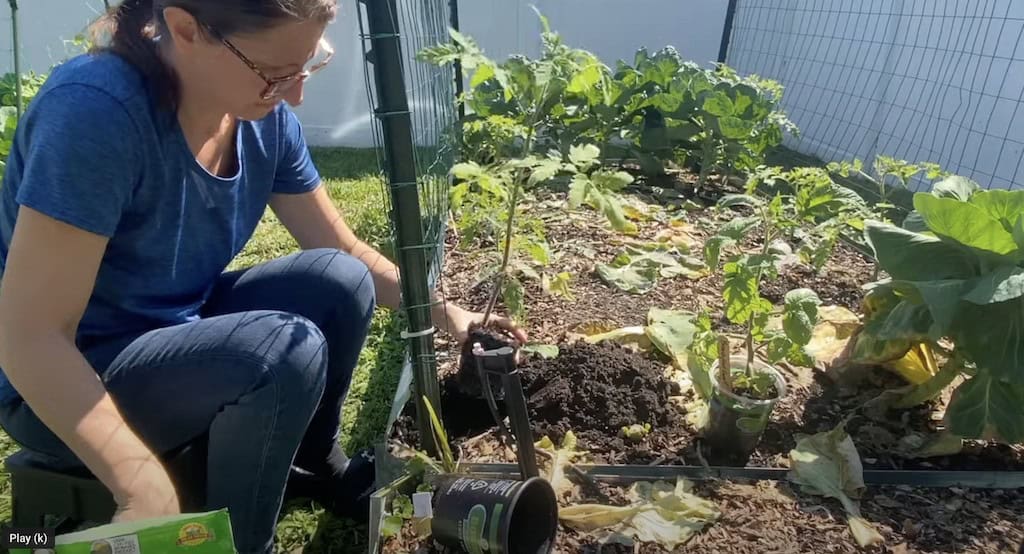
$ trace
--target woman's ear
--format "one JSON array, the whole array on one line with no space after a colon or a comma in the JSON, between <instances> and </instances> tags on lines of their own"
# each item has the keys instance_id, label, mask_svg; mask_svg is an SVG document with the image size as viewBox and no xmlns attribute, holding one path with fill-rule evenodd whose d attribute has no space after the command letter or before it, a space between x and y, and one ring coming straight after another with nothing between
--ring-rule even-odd
<instances>
[{"instance_id":1,"label":"woman's ear","mask_svg":"<svg viewBox=\"0 0 1024 554\"><path fill-rule=\"evenodd\" d=\"M201 31L200 26L196 19L187 11L177 7L166 7L163 12L167 30L172 43L184 52L186 52L198 46L205 41L205 34Z\"/></svg>"}]
</instances>

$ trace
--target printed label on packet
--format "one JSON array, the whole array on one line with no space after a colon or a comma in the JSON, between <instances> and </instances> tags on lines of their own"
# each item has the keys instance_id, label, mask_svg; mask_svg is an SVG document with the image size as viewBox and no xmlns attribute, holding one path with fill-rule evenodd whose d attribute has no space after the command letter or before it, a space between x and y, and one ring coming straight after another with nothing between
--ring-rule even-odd
<instances>
[{"instance_id":1,"label":"printed label on packet","mask_svg":"<svg viewBox=\"0 0 1024 554\"><path fill-rule=\"evenodd\" d=\"M90 549L90 554L141 554L141 551L137 535L128 535L97 540L92 543Z\"/></svg>"}]
</instances>

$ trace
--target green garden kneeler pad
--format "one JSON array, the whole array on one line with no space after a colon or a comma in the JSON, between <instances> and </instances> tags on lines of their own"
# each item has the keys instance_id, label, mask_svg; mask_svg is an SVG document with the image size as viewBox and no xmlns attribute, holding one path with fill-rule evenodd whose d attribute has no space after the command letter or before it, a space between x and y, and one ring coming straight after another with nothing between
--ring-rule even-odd
<instances>
[{"instance_id":1,"label":"green garden kneeler pad","mask_svg":"<svg viewBox=\"0 0 1024 554\"><path fill-rule=\"evenodd\" d=\"M230 521L226 508L216 511L186 514L129 522L108 524L81 531L56 536L55 549L11 549L12 554L37 554L41 552L60 554L169 554L178 553L203 554L236 554Z\"/></svg>"}]
</instances>

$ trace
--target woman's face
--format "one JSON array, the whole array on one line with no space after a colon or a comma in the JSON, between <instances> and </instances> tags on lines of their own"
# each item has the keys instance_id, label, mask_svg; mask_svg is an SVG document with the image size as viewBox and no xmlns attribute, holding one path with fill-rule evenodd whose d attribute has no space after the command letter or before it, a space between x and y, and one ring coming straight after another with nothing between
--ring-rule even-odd
<instances>
[{"instance_id":1,"label":"woman's face","mask_svg":"<svg viewBox=\"0 0 1024 554\"><path fill-rule=\"evenodd\" d=\"M258 32L226 36L221 40L208 34L197 35L194 40L186 33L180 39L169 16L168 23L175 37L175 43L181 58L179 70L186 85L198 93L196 97L208 99L209 105L246 120L254 120L265 117L282 99L295 107L302 102L304 82L303 72L318 69L330 55L330 47L322 39L326 25L317 21L289 22ZM200 24L193 19L193 27Z\"/></svg>"}]
</instances>

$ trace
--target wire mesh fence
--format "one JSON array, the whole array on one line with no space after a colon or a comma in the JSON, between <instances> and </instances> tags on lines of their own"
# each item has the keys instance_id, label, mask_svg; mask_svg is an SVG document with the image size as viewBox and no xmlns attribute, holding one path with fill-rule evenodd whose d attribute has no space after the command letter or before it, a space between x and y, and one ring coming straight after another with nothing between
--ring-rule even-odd
<instances>
[{"instance_id":1,"label":"wire mesh fence","mask_svg":"<svg viewBox=\"0 0 1024 554\"><path fill-rule=\"evenodd\" d=\"M449 172L455 161L457 144L456 79L451 69L436 67L416 60L417 53L425 47L448 41L448 29L454 18L450 0L363 0L359 27L363 40L368 100L376 115L372 132L385 182L385 207L390 214L394 233L394 250L401 273L404 310L408 320L405 338L409 340L409 363L405 369L394 404L395 411L404 405L408 392L415 392L417 400L426 396L439 414L440 409L430 309L434 306L430 293L440 280L448 211ZM418 408L418 423L425 447L431 451L429 418ZM390 423L398 416L393 411Z\"/></svg>"},{"instance_id":2,"label":"wire mesh fence","mask_svg":"<svg viewBox=\"0 0 1024 554\"><path fill-rule=\"evenodd\" d=\"M745 73L754 73L780 81L786 88L785 106L801 133L787 138L786 147L829 161L859 158L869 163L879 154L915 162L937 162L945 169L974 179L986 188L1019 188L1024 185L1024 3L1017 0L868 0L852 3L845 0L738 0L726 63Z\"/></svg>"}]
</instances>

